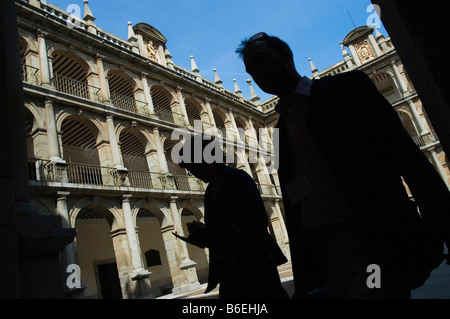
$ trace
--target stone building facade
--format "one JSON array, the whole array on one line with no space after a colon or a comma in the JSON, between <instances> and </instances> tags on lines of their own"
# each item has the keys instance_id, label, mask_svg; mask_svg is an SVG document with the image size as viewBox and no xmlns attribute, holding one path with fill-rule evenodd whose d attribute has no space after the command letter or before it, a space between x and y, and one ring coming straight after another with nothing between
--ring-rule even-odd
<instances>
[{"instance_id":1,"label":"stone building facade","mask_svg":"<svg viewBox=\"0 0 450 319\"><path fill-rule=\"evenodd\" d=\"M76 19L67 12L45 1L31 0L16 0L24 86L30 185L32 204L45 215L61 215L65 227L78 230L74 242L67 246L61 258L63 269L76 264L81 271L81 283L66 287L67 298L149 298L171 293L178 295L197 290L207 280L208 252L186 244L173 236L173 232L186 234L186 223L195 220L202 221L204 214L203 196L206 185L172 162L171 151L178 141L173 139L173 132L180 129L194 133L200 131L223 135L224 147L234 160L230 165L246 170L255 180L261 192L270 222L268 229L289 258L289 243L283 217L283 207L277 174L269 162L275 153L273 138L277 115L274 109L277 97L261 102L248 81L252 99L244 99L237 83L234 92L225 89L216 71L214 81L203 79L191 55L191 71L174 64L166 44L167 40L156 28L144 23L128 24L128 39L124 40L98 27L86 0L82 19ZM314 79L354 69L364 70L399 113L410 134L448 182L447 161L421 103L390 41L371 28L361 27L350 32L341 44L344 60L320 72L311 64Z\"/></svg>"}]
</instances>

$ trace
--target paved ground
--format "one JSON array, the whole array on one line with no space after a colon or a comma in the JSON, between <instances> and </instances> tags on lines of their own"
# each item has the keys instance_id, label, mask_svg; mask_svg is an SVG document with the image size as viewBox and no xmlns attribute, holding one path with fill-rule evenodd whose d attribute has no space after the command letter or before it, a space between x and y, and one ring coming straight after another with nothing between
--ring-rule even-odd
<instances>
[{"instance_id":1,"label":"paved ground","mask_svg":"<svg viewBox=\"0 0 450 319\"><path fill-rule=\"evenodd\" d=\"M446 265L444 261L440 266L433 271L430 277L423 286L413 290L411 295L412 299L450 299L450 265ZM294 291L293 286L293 282L294 281L290 280L282 284L291 297Z\"/></svg>"},{"instance_id":2,"label":"paved ground","mask_svg":"<svg viewBox=\"0 0 450 319\"><path fill-rule=\"evenodd\" d=\"M423 286L412 291L412 299L450 299L450 266L444 262L432 272L430 277ZM202 284L202 289L184 296L179 296L167 295L159 297L158 299L172 299L176 298L183 299L189 298L218 299L218 289L216 289L207 295L204 295L203 292L206 288L206 284ZM282 278L283 286L290 296L294 293L293 280L292 276L287 276Z\"/></svg>"}]
</instances>

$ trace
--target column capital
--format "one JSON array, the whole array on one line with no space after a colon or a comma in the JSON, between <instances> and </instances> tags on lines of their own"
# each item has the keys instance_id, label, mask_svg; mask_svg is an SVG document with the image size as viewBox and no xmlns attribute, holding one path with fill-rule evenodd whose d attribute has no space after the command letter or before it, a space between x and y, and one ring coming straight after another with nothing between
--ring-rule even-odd
<instances>
[{"instance_id":1,"label":"column capital","mask_svg":"<svg viewBox=\"0 0 450 319\"><path fill-rule=\"evenodd\" d=\"M133 196L132 194L123 194L122 196L122 200L124 201L128 201L128 203Z\"/></svg>"},{"instance_id":2,"label":"column capital","mask_svg":"<svg viewBox=\"0 0 450 319\"><path fill-rule=\"evenodd\" d=\"M57 192L58 200L61 199L67 199L67 198L70 194L70 192L66 191L59 191Z\"/></svg>"},{"instance_id":3,"label":"column capital","mask_svg":"<svg viewBox=\"0 0 450 319\"><path fill-rule=\"evenodd\" d=\"M179 197L177 196L170 196L169 201L171 203L176 203Z\"/></svg>"},{"instance_id":4,"label":"column capital","mask_svg":"<svg viewBox=\"0 0 450 319\"><path fill-rule=\"evenodd\" d=\"M48 33L40 29L37 29L35 33L35 34L39 39L39 37L46 38L48 35Z\"/></svg>"},{"instance_id":5,"label":"column capital","mask_svg":"<svg viewBox=\"0 0 450 319\"><path fill-rule=\"evenodd\" d=\"M44 96L44 103L52 103L53 105L53 101L54 102L52 97L48 96Z\"/></svg>"},{"instance_id":6,"label":"column capital","mask_svg":"<svg viewBox=\"0 0 450 319\"><path fill-rule=\"evenodd\" d=\"M95 57L96 60L98 61L102 61L105 57L106 56L97 53Z\"/></svg>"}]
</instances>

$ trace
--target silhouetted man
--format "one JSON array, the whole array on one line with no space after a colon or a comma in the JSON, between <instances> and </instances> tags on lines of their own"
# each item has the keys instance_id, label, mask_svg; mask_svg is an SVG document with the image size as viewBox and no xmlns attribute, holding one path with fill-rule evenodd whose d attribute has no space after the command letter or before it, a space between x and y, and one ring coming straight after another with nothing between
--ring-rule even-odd
<instances>
[{"instance_id":1,"label":"silhouetted man","mask_svg":"<svg viewBox=\"0 0 450 319\"><path fill-rule=\"evenodd\" d=\"M223 153L219 140L203 134L192 137L184 143L181 152L181 159L176 159L180 167L185 168L195 176L208 184L205 194L205 209L204 224L199 222L188 223L189 237L183 239L192 244L202 248L209 248L210 265L209 270L207 293L220 284L219 299L289 299L288 295L282 287L277 267L287 261L281 250L268 231L268 220L264 204L255 182L249 174L242 170L225 165L222 156L216 157L215 152ZM206 148L211 143L216 143L214 148ZM195 157L195 152L200 152L200 156Z\"/></svg>"},{"instance_id":2,"label":"silhouetted man","mask_svg":"<svg viewBox=\"0 0 450 319\"><path fill-rule=\"evenodd\" d=\"M296 293L297 298L310 298L318 295L335 298L409 298L411 290L422 285L431 273L443 260L444 241L449 243L450 233L449 221L450 199L447 187L432 165L404 129L394 109L377 90L371 80L361 71L352 71L312 81L296 71L292 51L284 41L264 33L259 33L241 43L236 52L242 56L247 71L262 90L278 96L280 100L275 109L280 115L278 123L280 149L278 174L280 180L290 243ZM409 198L402 181L403 176L413 196L413 200Z\"/></svg>"}]
</instances>

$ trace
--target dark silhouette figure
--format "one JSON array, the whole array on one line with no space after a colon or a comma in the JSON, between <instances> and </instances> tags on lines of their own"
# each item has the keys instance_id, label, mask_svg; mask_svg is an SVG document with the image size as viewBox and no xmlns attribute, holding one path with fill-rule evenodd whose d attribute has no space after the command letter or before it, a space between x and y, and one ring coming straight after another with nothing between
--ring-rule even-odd
<instances>
[{"instance_id":1,"label":"dark silhouette figure","mask_svg":"<svg viewBox=\"0 0 450 319\"><path fill-rule=\"evenodd\" d=\"M279 134L278 173L282 191L293 267L296 298L410 298L410 291L422 285L431 273L444 259L444 243L450 244L450 195L447 187L430 162L404 129L394 109L378 91L367 75L361 71L352 71L315 80L300 75L296 70L292 53L288 45L277 37L259 33L244 41L236 51L243 59L247 71L262 90L278 96L280 100L275 109L280 115L276 129ZM401 179L407 183L413 197L409 197ZM371 265L380 266L376 272Z\"/></svg>"},{"instance_id":2,"label":"dark silhouette figure","mask_svg":"<svg viewBox=\"0 0 450 319\"><path fill-rule=\"evenodd\" d=\"M268 219L263 201L254 180L245 171L227 166L222 160L212 162L203 156L199 162L194 155L196 151L206 152L205 147L211 143L218 143L218 139L211 140L210 136L202 135L192 137L184 143L180 153L184 155L179 163L180 167L185 168L195 176L208 184L205 194L205 209L204 224L199 222L188 223L189 236L185 238L176 235L187 242L202 248L208 247L210 260L207 293L220 284L219 293L219 299L253 299L257 298L276 299L289 299L288 295L282 287L277 267L287 261L281 250L268 231ZM215 144L219 147L213 149L212 153L219 151L220 146ZM195 149L195 143L202 146ZM187 150L191 155L185 156Z\"/></svg>"}]
</instances>

